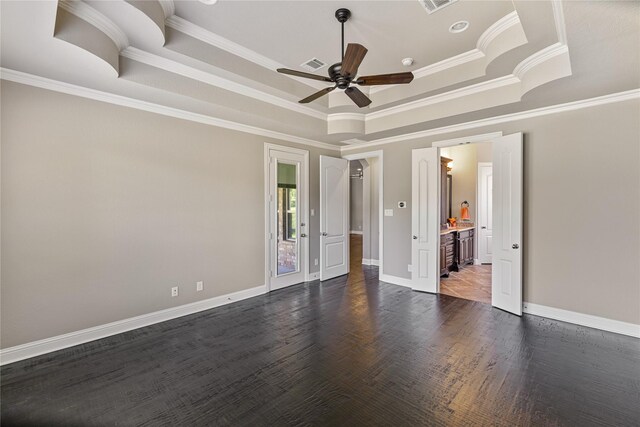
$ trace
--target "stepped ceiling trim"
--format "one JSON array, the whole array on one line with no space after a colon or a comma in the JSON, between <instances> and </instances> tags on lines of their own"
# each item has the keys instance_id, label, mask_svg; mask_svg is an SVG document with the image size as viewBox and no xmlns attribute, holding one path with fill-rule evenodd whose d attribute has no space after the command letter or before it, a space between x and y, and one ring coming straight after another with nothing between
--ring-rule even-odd
<instances>
[{"instance_id":1,"label":"stepped ceiling trim","mask_svg":"<svg viewBox=\"0 0 640 427\"><path fill-rule=\"evenodd\" d=\"M129 46L129 41L127 36L118 26L105 16L92 7L81 1L65 0L61 0L57 3L59 7L83 20L98 29L111 39L118 49L121 50Z\"/></svg>"},{"instance_id":2,"label":"stepped ceiling trim","mask_svg":"<svg viewBox=\"0 0 640 427\"><path fill-rule=\"evenodd\" d=\"M0 68L0 79L62 93L154 113L195 122L266 137L338 152L341 148L335 145L312 140L253 126L222 119L207 115L179 109L111 93L80 86L5 68Z\"/></svg>"}]
</instances>

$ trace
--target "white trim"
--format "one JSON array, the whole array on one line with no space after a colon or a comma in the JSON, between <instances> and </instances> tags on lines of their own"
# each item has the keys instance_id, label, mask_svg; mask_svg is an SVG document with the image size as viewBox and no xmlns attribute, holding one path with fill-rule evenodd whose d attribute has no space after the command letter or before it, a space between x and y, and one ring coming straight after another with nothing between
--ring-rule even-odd
<instances>
[{"instance_id":1,"label":"white trim","mask_svg":"<svg viewBox=\"0 0 640 427\"><path fill-rule=\"evenodd\" d=\"M512 74L504 76L446 92L429 97L420 99L366 114L366 121L378 119L389 115L403 113L410 110L467 96L507 86L521 83L520 79Z\"/></svg>"},{"instance_id":2,"label":"white trim","mask_svg":"<svg viewBox=\"0 0 640 427\"><path fill-rule=\"evenodd\" d=\"M377 167L378 175L378 195L379 199L378 208L378 252L380 269L378 274L382 275L384 270L384 154L383 150L375 150L377 151L372 151L348 155L342 155L342 158L350 161L355 160L359 160L371 158L378 158L378 163Z\"/></svg>"},{"instance_id":3,"label":"white trim","mask_svg":"<svg viewBox=\"0 0 640 427\"><path fill-rule=\"evenodd\" d=\"M309 273L309 274L306 281L308 282L321 279L320 278L320 274L319 272L315 272L313 273Z\"/></svg>"},{"instance_id":4,"label":"white trim","mask_svg":"<svg viewBox=\"0 0 640 427\"><path fill-rule=\"evenodd\" d=\"M327 120L327 114L296 102L290 101L285 99L227 79L205 71L197 69L179 62L130 46L125 49L121 52L121 56L182 76L216 87L261 101L318 119Z\"/></svg>"},{"instance_id":5,"label":"white trim","mask_svg":"<svg viewBox=\"0 0 640 427\"><path fill-rule=\"evenodd\" d=\"M331 113L326 116L327 121L330 122L342 120L353 120L364 121L367 115L362 113Z\"/></svg>"},{"instance_id":6,"label":"white trim","mask_svg":"<svg viewBox=\"0 0 640 427\"><path fill-rule=\"evenodd\" d=\"M488 142L496 138L503 136L503 132L501 131L483 134L475 135L465 137L457 138L446 140L436 141L432 143L432 147L438 147L442 148L460 145L467 143Z\"/></svg>"},{"instance_id":7,"label":"white trim","mask_svg":"<svg viewBox=\"0 0 640 427\"><path fill-rule=\"evenodd\" d=\"M81 1L60 0L57 6L83 20L89 24L96 28L110 38L119 50L125 49L129 44L128 38L124 32L112 21L104 15L86 3Z\"/></svg>"},{"instance_id":8,"label":"white trim","mask_svg":"<svg viewBox=\"0 0 640 427\"><path fill-rule=\"evenodd\" d=\"M271 241L269 233L271 226L270 197L270 182L269 177L270 149L303 156L303 165L305 170L304 181L304 196L300 204L305 207L300 218L300 222L305 224L309 228L309 216L311 196L310 195L310 151L271 143L264 143L264 188L265 240L264 244L265 250L265 285L268 291L271 291L271 273L270 266L271 256ZM304 253L300 257L304 262L304 283L312 280L310 272L310 233L307 229L307 236L304 240Z\"/></svg>"},{"instance_id":9,"label":"white trim","mask_svg":"<svg viewBox=\"0 0 640 427\"><path fill-rule=\"evenodd\" d=\"M350 234L363 235L363 231L350 230L352 231L349 232Z\"/></svg>"},{"instance_id":10,"label":"white trim","mask_svg":"<svg viewBox=\"0 0 640 427\"><path fill-rule=\"evenodd\" d=\"M482 265L482 263L478 260L480 259L475 259L474 257L473 264L474 265Z\"/></svg>"},{"instance_id":11,"label":"white trim","mask_svg":"<svg viewBox=\"0 0 640 427\"><path fill-rule=\"evenodd\" d=\"M520 22L519 16L516 10L514 10L490 26L479 38L477 42L477 49L483 52L485 52L493 40L500 34L513 26L519 24Z\"/></svg>"},{"instance_id":12,"label":"white trim","mask_svg":"<svg viewBox=\"0 0 640 427\"><path fill-rule=\"evenodd\" d=\"M170 17L175 14L175 5L173 0L158 0L159 3L163 10L164 15L166 19Z\"/></svg>"},{"instance_id":13,"label":"white trim","mask_svg":"<svg viewBox=\"0 0 640 427\"><path fill-rule=\"evenodd\" d=\"M166 18L165 25L210 45L230 53L258 65L268 69L275 73L277 68L284 68L284 65L254 51L225 38L180 17L176 15ZM283 74L283 75L314 88L323 88L327 86L325 85Z\"/></svg>"},{"instance_id":14,"label":"white trim","mask_svg":"<svg viewBox=\"0 0 640 427\"><path fill-rule=\"evenodd\" d=\"M380 273L379 278L379 280L385 282L396 285L407 287L412 289L413 285L412 280L410 279L404 278Z\"/></svg>"},{"instance_id":15,"label":"white trim","mask_svg":"<svg viewBox=\"0 0 640 427\"><path fill-rule=\"evenodd\" d=\"M486 51L489 46L498 35L515 25L519 24L520 20L516 10L506 15L487 28L479 38L476 44L476 48L432 64L426 66L413 71L414 78L417 79L454 68L486 57ZM370 94L390 89L383 87L371 87Z\"/></svg>"},{"instance_id":16,"label":"white trim","mask_svg":"<svg viewBox=\"0 0 640 427\"><path fill-rule=\"evenodd\" d=\"M266 137L329 150L340 151L340 147L335 145L311 140L279 132L205 115L136 99L88 88L4 68L0 68L0 79L72 95L136 109L181 119L238 131Z\"/></svg>"},{"instance_id":17,"label":"white trim","mask_svg":"<svg viewBox=\"0 0 640 427\"><path fill-rule=\"evenodd\" d=\"M380 265L380 261L375 259L364 259L363 257L362 261L362 265L378 266Z\"/></svg>"},{"instance_id":18,"label":"white trim","mask_svg":"<svg viewBox=\"0 0 640 427\"><path fill-rule=\"evenodd\" d=\"M523 312L528 314L557 320L583 326L611 332L634 337L640 338L640 324L634 324L596 316L532 303L528 302L523 302Z\"/></svg>"},{"instance_id":19,"label":"white trim","mask_svg":"<svg viewBox=\"0 0 640 427\"><path fill-rule=\"evenodd\" d=\"M522 80L527 72L534 67L556 56L568 53L568 46L560 43L556 43L545 48L526 58L515 67L513 73L518 79Z\"/></svg>"},{"instance_id":20,"label":"white trim","mask_svg":"<svg viewBox=\"0 0 640 427\"><path fill-rule=\"evenodd\" d=\"M552 4L555 25L559 42L563 44L567 44L567 39L565 22L563 8L561 0L552 0L551 4Z\"/></svg>"},{"instance_id":21,"label":"white trim","mask_svg":"<svg viewBox=\"0 0 640 427\"><path fill-rule=\"evenodd\" d=\"M142 315L57 336L36 341L0 350L0 365L7 364L92 341L132 330L210 309L249 298L266 293L265 285L255 287L219 296Z\"/></svg>"},{"instance_id":22,"label":"white trim","mask_svg":"<svg viewBox=\"0 0 640 427\"><path fill-rule=\"evenodd\" d=\"M552 114L556 114L581 109L640 98L640 89L633 89L627 91L605 95L597 97L560 104L519 112L498 116L452 125L396 136L369 141L368 143L341 147L341 152L350 151L398 142L467 130L514 121L527 119Z\"/></svg>"}]
</instances>

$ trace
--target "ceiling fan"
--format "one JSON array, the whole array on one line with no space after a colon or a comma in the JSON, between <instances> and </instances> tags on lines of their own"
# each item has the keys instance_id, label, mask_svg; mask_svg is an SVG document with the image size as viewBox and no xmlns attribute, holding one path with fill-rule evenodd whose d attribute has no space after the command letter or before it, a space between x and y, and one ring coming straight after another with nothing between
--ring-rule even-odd
<instances>
[{"instance_id":1,"label":"ceiling fan","mask_svg":"<svg viewBox=\"0 0 640 427\"><path fill-rule=\"evenodd\" d=\"M341 45L342 61L329 67L328 72L329 77L283 68L276 69L280 73L327 82L336 84L321 90L299 101L299 103L309 103L338 88L343 89L358 107L364 107L369 105L372 101L356 87L350 86L354 84L365 86L395 84L408 84L415 78L411 72L406 72L356 77L358 69L368 50L363 45L352 43L348 44L345 53L344 44L344 24L352 14L348 9L340 8L335 12L335 16L342 26L342 40Z\"/></svg>"}]
</instances>

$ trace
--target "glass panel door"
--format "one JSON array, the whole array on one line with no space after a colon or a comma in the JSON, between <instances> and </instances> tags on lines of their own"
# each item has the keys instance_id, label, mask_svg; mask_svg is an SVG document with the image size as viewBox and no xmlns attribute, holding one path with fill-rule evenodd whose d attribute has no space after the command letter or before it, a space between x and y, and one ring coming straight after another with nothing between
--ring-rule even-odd
<instances>
[{"instance_id":1,"label":"glass panel door","mask_svg":"<svg viewBox=\"0 0 640 427\"><path fill-rule=\"evenodd\" d=\"M299 265L298 228L299 222L297 205L298 197L299 176L298 165L294 164L278 162L277 167L277 276L279 276L299 271Z\"/></svg>"}]
</instances>

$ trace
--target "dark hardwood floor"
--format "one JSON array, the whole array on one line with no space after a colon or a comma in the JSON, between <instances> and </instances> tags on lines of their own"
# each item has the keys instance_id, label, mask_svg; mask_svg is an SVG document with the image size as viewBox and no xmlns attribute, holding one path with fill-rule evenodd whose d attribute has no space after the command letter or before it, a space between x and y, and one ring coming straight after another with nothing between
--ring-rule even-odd
<instances>
[{"instance_id":1,"label":"dark hardwood floor","mask_svg":"<svg viewBox=\"0 0 640 427\"><path fill-rule=\"evenodd\" d=\"M136 330L2 367L1 408L2 425L119 426L170 426L403 425L488 425L511 426L546 425L588 426L593 425L640 426L640 340L532 316L516 317L479 302L418 292L377 281L377 267L353 266L350 276L296 286L215 309Z\"/></svg>"}]
</instances>

